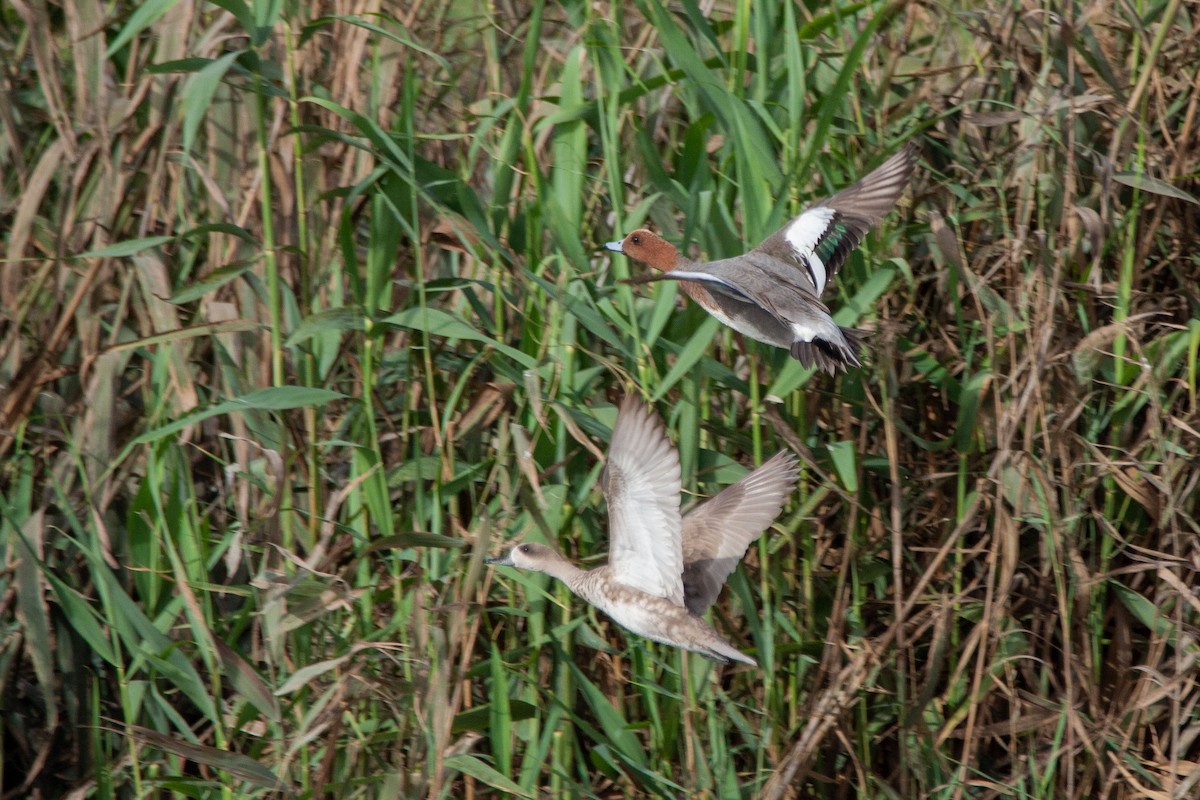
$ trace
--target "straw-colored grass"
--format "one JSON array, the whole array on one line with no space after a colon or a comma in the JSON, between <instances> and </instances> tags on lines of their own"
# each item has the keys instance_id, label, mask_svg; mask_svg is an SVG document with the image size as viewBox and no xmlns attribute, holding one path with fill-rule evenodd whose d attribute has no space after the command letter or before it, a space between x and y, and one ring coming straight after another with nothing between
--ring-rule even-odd
<instances>
[{"instance_id":1,"label":"straw-colored grass","mask_svg":"<svg viewBox=\"0 0 1200 800\"><path fill-rule=\"evenodd\" d=\"M1102 5L635 3L122 3L13 1L0 7L0 530L0 792L3 797L345 797L1194 798L1200 793L1200 474L1197 42L1194 8L1174 0ZM607 549L598 478L617 399L629 388L654 401L679 445L687 491L709 495L782 446L802 455L803 481L775 528L754 545L711 617L762 669L724 668L626 634L548 580L482 564L518 536L548 541L590 565ZM923 153L910 193L845 267L829 300L840 322L872 329L867 366L836 378L804 371L784 353L734 336L668 286L621 283L640 269L597 245L647 223L699 257L739 254L810 202L845 186L911 139Z\"/></svg>"}]
</instances>

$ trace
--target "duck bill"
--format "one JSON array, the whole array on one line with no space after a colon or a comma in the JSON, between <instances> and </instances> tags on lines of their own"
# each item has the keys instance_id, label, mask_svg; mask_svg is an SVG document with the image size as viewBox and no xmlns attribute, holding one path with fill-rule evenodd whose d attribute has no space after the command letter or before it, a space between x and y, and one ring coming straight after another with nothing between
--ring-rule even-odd
<instances>
[{"instance_id":1,"label":"duck bill","mask_svg":"<svg viewBox=\"0 0 1200 800\"><path fill-rule=\"evenodd\" d=\"M623 253L623 240L618 240L616 241L608 242L604 244L604 248L614 252Z\"/></svg>"},{"instance_id":2,"label":"duck bill","mask_svg":"<svg viewBox=\"0 0 1200 800\"><path fill-rule=\"evenodd\" d=\"M488 557L483 560L486 564L498 566L515 566L510 556L499 556L497 557Z\"/></svg>"}]
</instances>

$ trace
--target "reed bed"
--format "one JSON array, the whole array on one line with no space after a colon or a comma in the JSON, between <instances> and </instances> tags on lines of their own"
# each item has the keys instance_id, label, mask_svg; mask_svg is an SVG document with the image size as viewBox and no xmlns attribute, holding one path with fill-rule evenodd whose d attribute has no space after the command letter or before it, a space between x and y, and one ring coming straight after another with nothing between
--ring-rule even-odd
<instances>
[{"instance_id":1,"label":"reed bed","mask_svg":"<svg viewBox=\"0 0 1200 800\"><path fill-rule=\"evenodd\" d=\"M1194 798L1200 794L1199 264L1196 8L1174 0L1118 4L986 3L507 2L123 3L15 1L0 7L0 626L1 797L247 797ZM546 579L482 564L519 537L550 542L587 566L606 552L605 515L597 484L617 401L628 389L656 404L679 446L687 493L706 497L785 446L802 456L802 483L775 527L753 547L710 617L761 669L725 668L625 634ZM598 245L644 224L707 259L739 254L809 203L849 184L909 140L922 148L911 191L844 268L830 301L840 323L871 329L866 366L832 378L729 332L667 285L628 285L640 269Z\"/></svg>"}]
</instances>

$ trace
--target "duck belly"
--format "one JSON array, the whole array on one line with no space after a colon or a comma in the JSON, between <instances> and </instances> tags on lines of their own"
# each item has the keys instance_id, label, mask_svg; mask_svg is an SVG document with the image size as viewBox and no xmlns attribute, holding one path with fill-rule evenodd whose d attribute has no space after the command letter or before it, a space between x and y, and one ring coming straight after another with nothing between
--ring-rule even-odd
<instances>
[{"instance_id":1,"label":"duck belly","mask_svg":"<svg viewBox=\"0 0 1200 800\"><path fill-rule=\"evenodd\" d=\"M712 292L713 304L705 309L723 324L754 340L782 348L789 348L793 338L787 326L769 312L756 305L742 302Z\"/></svg>"},{"instance_id":2,"label":"duck belly","mask_svg":"<svg viewBox=\"0 0 1200 800\"><path fill-rule=\"evenodd\" d=\"M658 641L672 644L674 643L666 640L667 633L664 624L666 620L663 609L660 605L669 605L661 598L645 595L645 600L659 602L634 602L615 604L603 609L605 613L622 627L638 635Z\"/></svg>"}]
</instances>

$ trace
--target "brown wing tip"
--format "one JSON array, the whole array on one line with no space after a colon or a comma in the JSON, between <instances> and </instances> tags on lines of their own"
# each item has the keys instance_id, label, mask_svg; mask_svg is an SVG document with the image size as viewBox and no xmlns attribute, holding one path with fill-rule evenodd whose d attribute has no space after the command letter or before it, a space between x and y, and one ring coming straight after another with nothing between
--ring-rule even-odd
<instances>
[{"instance_id":1,"label":"brown wing tip","mask_svg":"<svg viewBox=\"0 0 1200 800\"><path fill-rule=\"evenodd\" d=\"M919 144L915 139L910 139L898 150L883 163L877 170L880 171L886 171L887 166L903 163L903 171L907 174L911 173L915 167L916 163L921 151Z\"/></svg>"},{"instance_id":2,"label":"brown wing tip","mask_svg":"<svg viewBox=\"0 0 1200 800\"><path fill-rule=\"evenodd\" d=\"M790 492L797 482L799 477L799 456L790 450L785 449L778 452L758 468L759 472L779 471L786 480L786 489L785 494Z\"/></svg>"},{"instance_id":3,"label":"brown wing tip","mask_svg":"<svg viewBox=\"0 0 1200 800\"><path fill-rule=\"evenodd\" d=\"M665 437L665 428L658 414L635 392L629 391L624 396L619 404L617 418L613 428L612 441L633 437L631 441L635 441L642 436L659 433ZM621 434L626 430L630 430L628 434Z\"/></svg>"},{"instance_id":4,"label":"brown wing tip","mask_svg":"<svg viewBox=\"0 0 1200 800\"><path fill-rule=\"evenodd\" d=\"M639 405L644 409L644 404L641 400L640 396L634 391L626 391L618 407L618 420L622 416L628 413L635 413Z\"/></svg>"},{"instance_id":5,"label":"brown wing tip","mask_svg":"<svg viewBox=\"0 0 1200 800\"><path fill-rule=\"evenodd\" d=\"M919 146L915 140L909 140L904 146L897 151L862 181L865 182L883 180L888 181L897 180L901 186L907 183L915 169L920 150Z\"/></svg>"},{"instance_id":6,"label":"brown wing tip","mask_svg":"<svg viewBox=\"0 0 1200 800\"><path fill-rule=\"evenodd\" d=\"M626 455L633 457L659 457L669 450L672 454L674 462L678 464L678 454L668 435L666 426L658 413L634 391L628 391L620 402L616 420L612 429L606 467L607 472L615 457Z\"/></svg>"}]
</instances>

